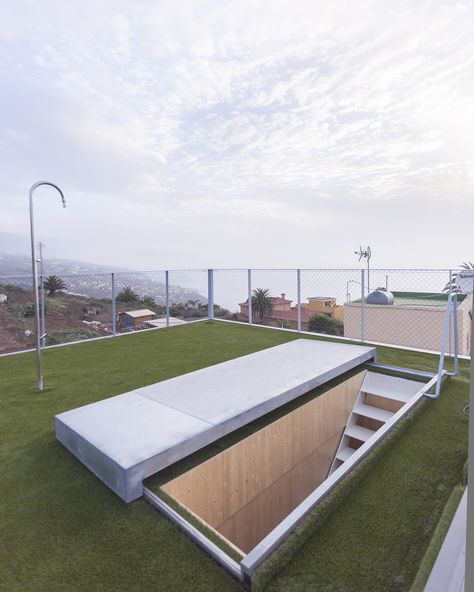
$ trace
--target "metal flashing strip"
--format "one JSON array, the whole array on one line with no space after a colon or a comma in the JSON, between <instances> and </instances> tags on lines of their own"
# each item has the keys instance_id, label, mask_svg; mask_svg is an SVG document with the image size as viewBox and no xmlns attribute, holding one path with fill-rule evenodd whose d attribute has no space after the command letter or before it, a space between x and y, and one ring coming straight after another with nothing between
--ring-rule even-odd
<instances>
[{"instance_id":1,"label":"metal flashing strip","mask_svg":"<svg viewBox=\"0 0 474 592\"><path fill-rule=\"evenodd\" d=\"M430 379L434 377L435 373L431 372L419 371L397 366L387 365L369 362L366 365L368 369L373 370L380 370L384 372L393 372L403 374L409 376L417 377L425 379Z\"/></svg>"},{"instance_id":2,"label":"metal flashing strip","mask_svg":"<svg viewBox=\"0 0 474 592\"><path fill-rule=\"evenodd\" d=\"M461 499L439 552L425 586L424 592L464 592L465 574L466 552L467 512L467 498L468 494L466 488Z\"/></svg>"}]
</instances>

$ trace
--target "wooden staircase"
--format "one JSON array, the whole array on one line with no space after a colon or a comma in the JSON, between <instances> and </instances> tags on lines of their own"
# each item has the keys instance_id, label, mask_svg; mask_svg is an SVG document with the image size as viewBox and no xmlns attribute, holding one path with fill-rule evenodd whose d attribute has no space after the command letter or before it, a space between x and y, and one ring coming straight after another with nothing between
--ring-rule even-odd
<instances>
[{"instance_id":1,"label":"wooden staircase","mask_svg":"<svg viewBox=\"0 0 474 592\"><path fill-rule=\"evenodd\" d=\"M400 378L372 372L367 372L343 433L328 475L330 475L352 456L355 451L364 443L370 439L394 414L414 396L418 393L422 385L417 381Z\"/></svg>"}]
</instances>

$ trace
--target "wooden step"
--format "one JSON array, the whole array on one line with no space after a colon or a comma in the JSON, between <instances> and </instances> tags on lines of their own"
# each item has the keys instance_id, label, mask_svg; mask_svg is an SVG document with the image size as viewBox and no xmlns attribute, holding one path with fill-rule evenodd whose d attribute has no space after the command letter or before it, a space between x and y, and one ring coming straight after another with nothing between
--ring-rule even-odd
<instances>
[{"instance_id":1,"label":"wooden step","mask_svg":"<svg viewBox=\"0 0 474 592\"><path fill-rule=\"evenodd\" d=\"M412 399L419 391L423 387L423 383L407 379L389 376L372 372L368 372L363 382L361 389L363 393L375 395L405 403Z\"/></svg>"},{"instance_id":2,"label":"wooden step","mask_svg":"<svg viewBox=\"0 0 474 592\"><path fill-rule=\"evenodd\" d=\"M347 428L344 435L354 438L363 442L367 441L371 436L375 434L375 431L358 425L354 425L348 428Z\"/></svg>"},{"instance_id":3,"label":"wooden step","mask_svg":"<svg viewBox=\"0 0 474 592\"><path fill-rule=\"evenodd\" d=\"M337 452L336 458L341 461L344 462L350 458L355 451L356 450L350 447L346 447L341 449Z\"/></svg>"},{"instance_id":4,"label":"wooden step","mask_svg":"<svg viewBox=\"0 0 474 592\"><path fill-rule=\"evenodd\" d=\"M403 403L408 402L414 395L403 393L397 393L387 389L365 387L361 390L364 394L377 396L397 401Z\"/></svg>"},{"instance_id":5,"label":"wooden step","mask_svg":"<svg viewBox=\"0 0 474 592\"><path fill-rule=\"evenodd\" d=\"M394 415L394 413L390 411L384 410L374 406L359 403L354 407L353 412L358 415L373 419L380 421L384 423Z\"/></svg>"}]
</instances>

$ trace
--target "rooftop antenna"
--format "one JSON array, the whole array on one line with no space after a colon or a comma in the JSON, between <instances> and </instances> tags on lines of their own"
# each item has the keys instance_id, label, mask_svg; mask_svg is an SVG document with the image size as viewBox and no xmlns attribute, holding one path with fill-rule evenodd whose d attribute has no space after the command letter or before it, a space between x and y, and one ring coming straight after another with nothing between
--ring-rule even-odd
<instances>
[{"instance_id":1,"label":"rooftop antenna","mask_svg":"<svg viewBox=\"0 0 474 592\"><path fill-rule=\"evenodd\" d=\"M370 261L371 255L372 255L370 246L367 246L365 250L364 251L360 245L359 250L360 251L357 251L353 254L359 255L359 257L358 262L359 262L363 259L367 259L367 292L369 295L370 291Z\"/></svg>"}]
</instances>

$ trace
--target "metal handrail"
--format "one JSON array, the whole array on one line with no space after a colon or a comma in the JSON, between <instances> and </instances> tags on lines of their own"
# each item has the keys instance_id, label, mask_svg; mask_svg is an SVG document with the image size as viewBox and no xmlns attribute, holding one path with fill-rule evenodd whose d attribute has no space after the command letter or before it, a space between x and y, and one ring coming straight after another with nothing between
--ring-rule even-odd
<instances>
[{"instance_id":1,"label":"metal handrail","mask_svg":"<svg viewBox=\"0 0 474 592\"><path fill-rule=\"evenodd\" d=\"M448 295L448 299L446 313L444 323L444 327L440 351L440 357L438 369L438 376L435 393L431 394L425 393L426 398L435 399L440 398L442 381L443 376L457 376L459 372L458 353L458 306L457 293L450 292ZM451 321L451 316L453 316L454 324L454 368L452 373L444 369L444 363L447 346L451 346L447 342L450 335Z\"/></svg>"}]
</instances>

